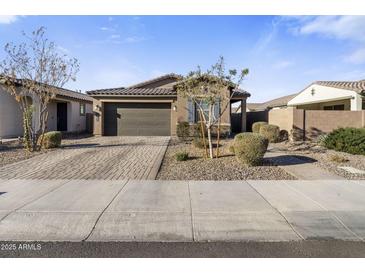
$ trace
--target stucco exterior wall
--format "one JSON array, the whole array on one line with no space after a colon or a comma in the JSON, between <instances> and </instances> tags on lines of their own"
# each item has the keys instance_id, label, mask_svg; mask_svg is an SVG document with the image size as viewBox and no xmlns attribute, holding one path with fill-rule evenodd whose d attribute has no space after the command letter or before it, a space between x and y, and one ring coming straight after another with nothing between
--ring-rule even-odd
<instances>
[{"instance_id":1,"label":"stucco exterior wall","mask_svg":"<svg viewBox=\"0 0 365 274\"><path fill-rule=\"evenodd\" d=\"M314 140L320 135L331 132L333 130L340 127L353 127L358 128L365 127L365 111L305 111L304 115L305 127L305 135L306 139L310 140Z\"/></svg>"},{"instance_id":2,"label":"stucco exterior wall","mask_svg":"<svg viewBox=\"0 0 365 274\"><path fill-rule=\"evenodd\" d=\"M242 121L242 132L246 132L247 130L247 116L246 99L241 101L241 105Z\"/></svg>"},{"instance_id":3,"label":"stucco exterior wall","mask_svg":"<svg viewBox=\"0 0 365 274\"><path fill-rule=\"evenodd\" d=\"M57 104L54 102L50 102L48 105L48 113L47 127L47 131L56 131L57 129Z\"/></svg>"},{"instance_id":4,"label":"stucco exterior wall","mask_svg":"<svg viewBox=\"0 0 365 274\"><path fill-rule=\"evenodd\" d=\"M345 100L349 100L350 104L351 105L347 108L354 111L361 110L362 99L360 95L354 91L336 88L313 84L308 87L288 102L288 106L302 106L299 108L306 109L314 109L314 108L318 110L323 109L323 105L320 104L329 102L330 106L335 101Z\"/></svg>"},{"instance_id":5,"label":"stucco exterior wall","mask_svg":"<svg viewBox=\"0 0 365 274\"><path fill-rule=\"evenodd\" d=\"M178 122L189 121L188 101L187 98L178 95L178 97L165 97L147 98L142 96L138 98L134 97L118 97L114 96L112 97L101 97L93 98L93 106L92 111L94 115L93 122L93 135L103 135L104 104L110 102L125 102L154 103L152 102L161 103L171 103L171 135L174 136L176 135L176 127ZM229 105L222 115L221 124L223 126L230 127L230 108ZM246 100L243 100L244 107L243 118L243 123L242 127L245 132L246 129L246 114L245 109ZM224 103L223 101L222 106L223 108Z\"/></svg>"},{"instance_id":6,"label":"stucco exterior wall","mask_svg":"<svg viewBox=\"0 0 365 274\"><path fill-rule=\"evenodd\" d=\"M74 100L69 100L62 98L57 98L51 101L48 105L48 111L49 113L47 123L47 131L57 131L57 103L67 103L67 132L81 132L86 130L86 113L92 113L92 104L84 101ZM80 115L80 106L81 102L85 104L85 115ZM35 104L35 117L39 111L38 104ZM37 128L38 126L37 119L34 119L34 123ZM34 102L38 102L35 99Z\"/></svg>"},{"instance_id":7,"label":"stucco exterior wall","mask_svg":"<svg viewBox=\"0 0 365 274\"><path fill-rule=\"evenodd\" d=\"M92 104L90 103L85 103L85 115L80 115L80 104L85 102L79 101L72 101L68 102L68 113L67 113L69 121L68 126L68 131L73 132L81 132L86 130L86 113L92 113Z\"/></svg>"},{"instance_id":8,"label":"stucco exterior wall","mask_svg":"<svg viewBox=\"0 0 365 274\"><path fill-rule=\"evenodd\" d=\"M295 108L293 107L287 107L289 108L277 109L272 109L268 111L268 123L271 124L279 126L281 130L287 130L289 134L293 127L293 113Z\"/></svg>"},{"instance_id":9,"label":"stucco exterior wall","mask_svg":"<svg viewBox=\"0 0 365 274\"><path fill-rule=\"evenodd\" d=\"M1 85L0 88L0 138L14 137L23 136L23 130L22 113L20 107L18 103L13 96L6 91L4 89Z\"/></svg>"},{"instance_id":10,"label":"stucco exterior wall","mask_svg":"<svg viewBox=\"0 0 365 274\"><path fill-rule=\"evenodd\" d=\"M13 96L6 92L2 86L0 86L0 137L2 138L23 136L23 129L22 112L18 103ZM57 102L67 102L68 106L68 132L86 131L86 116L80 116L80 103L85 103L85 109L86 113L92 113L92 104L85 101L72 100L68 100L64 98L56 98L56 100L51 101L48 105L48 112L47 131L52 131L57 130ZM36 117L39 110L39 105L36 98L32 98L35 110L33 117L33 123L35 127L39 127Z\"/></svg>"},{"instance_id":11,"label":"stucco exterior wall","mask_svg":"<svg viewBox=\"0 0 365 274\"><path fill-rule=\"evenodd\" d=\"M292 140L314 140L321 135L326 134L339 127L351 127L360 128L365 127L365 111L342 111L312 110L296 109L292 107L285 109L275 109L269 111L269 123L277 125L282 129L287 130Z\"/></svg>"}]
</instances>

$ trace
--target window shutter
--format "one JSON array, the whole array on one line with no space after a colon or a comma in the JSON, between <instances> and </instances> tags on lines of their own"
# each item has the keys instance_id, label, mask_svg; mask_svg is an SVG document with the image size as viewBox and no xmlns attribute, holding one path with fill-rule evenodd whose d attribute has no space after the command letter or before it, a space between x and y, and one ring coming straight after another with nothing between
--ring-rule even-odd
<instances>
[{"instance_id":1,"label":"window shutter","mask_svg":"<svg viewBox=\"0 0 365 274\"><path fill-rule=\"evenodd\" d=\"M214 113L214 118L218 119L217 118L219 117L220 109L220 99L218 99L218 100L215 104L213 109Z\"/></svg>"},{"instance_id":2,"label":"window shutter","mask_svg":"<svg viewBox=\"0 0 365 274\"><path fill-rule=\"evenodd\" d=\"M187 104L188 116L188 122L191 123L195 123L195 110L193 102L191 99L192 98L188 98Z\"/></svg>"}]
</instances>

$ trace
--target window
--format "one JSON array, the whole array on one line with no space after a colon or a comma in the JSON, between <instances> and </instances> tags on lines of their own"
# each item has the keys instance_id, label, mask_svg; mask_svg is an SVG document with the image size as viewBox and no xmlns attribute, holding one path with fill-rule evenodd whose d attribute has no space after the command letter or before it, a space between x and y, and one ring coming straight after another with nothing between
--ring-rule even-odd
<instances>
[{"instance_id":1,"label":"window","mask_svg":"<svg viewBox=\"0 0 365 274\"><path fill-rule=\"evenodd\" d=\"M203 112L205 119L208 119L209 117L209 104L205 102L200 102L200 105L203 110ZM200 122L200 114L199 110L200 110L198 106L196 104L194 107L195 114L194 112L194 121L195 123ZM214 105L213 110L213 114L215 118L217 118L219 114L219 102L218 102Z\"/></svg>"},{"instance_id":2,"label":"window","mask_svg":"<svg viewBox=\"0 0 365 274\"><path fill-rule=\"evenodd\" d=\"M85 103L80 103L80 116L84 116L86 112L85 107Z\"/></svg>"},{"instance_id":3,"label":"window","mask_svg":"<svg viewBox=\"0 0 365 274\"><path fill-rule=\"evenodd\" d=\"M203 112L205 119L208 119L209 115L209 106L208 104L204 102L200 102L200 105L203 110ZM195 123L199 122L201 119L199 106L195 105Z\"/></svg>"},{"instance_id":4,"label":"window","mask_svg":"<svg viewBox=\"0 0 365 274\"><path fill-rule=\"evenodd\" d=\"M344 110L344 105L342 104L340 105L326 106L325 105L323 109L326 110Z\"/></svg>"}]
</instances>

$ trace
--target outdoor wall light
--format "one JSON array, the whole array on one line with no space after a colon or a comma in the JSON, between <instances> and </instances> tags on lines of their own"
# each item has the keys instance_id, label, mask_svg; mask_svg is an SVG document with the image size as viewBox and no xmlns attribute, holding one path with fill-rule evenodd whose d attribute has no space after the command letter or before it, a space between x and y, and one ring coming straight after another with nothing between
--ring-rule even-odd
<instances>
[{"instance_id":1,"label":"outdoor wall light","mask_svg":"<svg viewBox=\"0 0 365 274\"><path fill-rule=\"evenodd\" d=\"M173 109L176 113L177 109L176 104L175 106L174 104Z\"/></svg>"},{"instance_id":2,"label":"outdoor wall light","mask_svg":"<svg viewBox=\"0 0 365 274\"><path fill-rule=\"evenodd\" d=\"M315 89L313 87L311 90L311 95L313 96L315 93Z\"/></svg>"},{"instance_id":3,"label":"outdoor wall light","mask_svg":"<svg viewBox=\"0 0 365 274\"><path fill-rule=\"evenodd\" d=\"M94 109L96 111L100 110L99 111L101 110L101 106L100 105L96 105Z\"/></svg>"}]
</instances>

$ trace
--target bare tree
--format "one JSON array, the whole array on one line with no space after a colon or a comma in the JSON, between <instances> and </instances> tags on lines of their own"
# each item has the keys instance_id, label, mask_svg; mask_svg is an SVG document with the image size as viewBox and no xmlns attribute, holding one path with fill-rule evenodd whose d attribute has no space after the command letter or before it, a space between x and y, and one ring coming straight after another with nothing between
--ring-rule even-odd
<instances>
[{"instance_id":1,"label":"bare tree","mask_svg":"<svg viewBox=\"0 0 365 274\"><path fill-rule=\"evenodd\" d=\"M4 48L7 56L0 64L0 83L4 84L7 91L14 96L20 107L23 114L24 132L24 140L26 148L30 151L36 151L41 148L43 141L43 136L47 127L48 113L48 104L56 95L58 89L63 87L67 82L76 80L75 76L79 70L79 64L78 60L61 53L55 43L48 40L45 36L45 28L42 27L37 30L32 32L29 36L25 33L22 33L25 41L19 44L7 43Z\"/></svg>"},{"instance_id":2,"label":"bare tree","mask_svg":"<svg viewBox=\"0 0 365 274\"><path fill-rule=\"evenodd\" d=\"M213 126L220 122L221 116L227 109L230 104L230 101L239 88L244 78L249 73L248 69L244 69L239 72L235 69L233 69L226 71L225 67L224 58L220 57L217 63L204 72L198 66L198 69L189 73L183 80L176 85L177 90L180 95L191 100L197 108L202 123L206 127L209 149L209 157L213 159L212 130ZM214 107L219 104L219 111L215 113Z\"/></svg>"}]
</instances>

